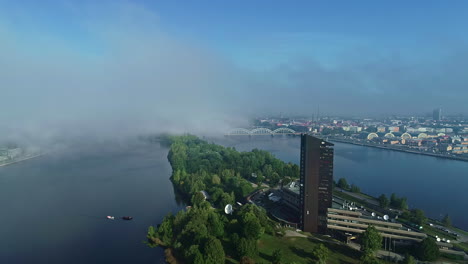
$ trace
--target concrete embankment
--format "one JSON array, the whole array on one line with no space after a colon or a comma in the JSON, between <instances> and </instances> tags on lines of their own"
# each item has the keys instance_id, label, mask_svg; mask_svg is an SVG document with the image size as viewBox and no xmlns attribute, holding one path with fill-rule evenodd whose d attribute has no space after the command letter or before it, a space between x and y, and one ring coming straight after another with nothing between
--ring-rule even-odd
<instances>
[{"instance_id":1,"label":"concrete embankment","mask_svg":"<svg viewBox=\"0 0 468 264\"><path fill-rule=\"evenodd\" d=\"M456 160L463 161L468 161L468 158L462 157L445 155L418 151L406 149L383 146L382 146L360 142L350 141L342 139L338 139L332 138L334 139L330 139L327 141L336 142L351 144L361 146L370 147L388 150L403 152L414 154L429 156L440 158Z\"/></svg>"}]
</instances>

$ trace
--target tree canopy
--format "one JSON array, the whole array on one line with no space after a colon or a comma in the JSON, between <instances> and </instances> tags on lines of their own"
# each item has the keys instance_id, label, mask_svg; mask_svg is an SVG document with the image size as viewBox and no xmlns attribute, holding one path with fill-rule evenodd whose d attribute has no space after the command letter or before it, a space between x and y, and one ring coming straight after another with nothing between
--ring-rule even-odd
<instances>
[{"instance_id":1,"label":"tree canopy","mask_svg":"<svg viewBox=\"0 0 468 264\"><path fill-rule=\"evenodd\" d=\"M390 200L390 205L395 208L402 210L404 210L408 209L407 198L405 197L397 197L395 193L392 193Z\"/></svg>"},{"instance_id":2,"label":"tree canopy","mask_svg":"<svg viewBox=\"0 0 468 264\"><path fill-rule=\"evenodd\" d=\"M349 184L347 182L345 178L340 178L338 181L337 185L339 188L346 189L346 190L349 189Z\"/></svg>"},{"instance_id":3,"label":"tree canopy","mask_svg":"<svg viewBox=\"0 0 468 264\"><path fill-rule=\"evenodd\" d=\"M276 158L270 152L254 149L250 152L239 152L232 148L215 145L199 139L196 136L186 135L169 137L171 143L168 158L173 169L173 174L171 179L175 187L184 194L188 195L189 198L197 192L204 190L210 193L217 192L217 194L212 201L215 206L226 206L225 202L232 202L242 199L254 190L250 181L258 184L266 183L272 186L276 185L282 180L286 178L291 179L297 179L299 176L299 168L296 164L290 163L286 163ZM229 198L224 193L229 195L234 194Z\"/></svg>"},{"instance_id":4,"label":"tree canopy","mask_svg":"<svg viewBox=\"0 0 468 264\"><path fill-rule=\"evenodd\" d=\"M224 263L226 246L237 250L238 259L245 257L254 258L258 255L257 240L265 233L274 234L274 224L267 216L265 210L251 204L247 204L239 207L230 215L224 214L224 205L229 204L235 204L236 200L244 197L254 190L249 180L253 180L252 173L271 184L285 178L292 179L297 178L299 174L298 166L280 161L267 152L256 150L249 152L238 152L234 149L207 143L193 136L171 137L171 145L168 158L173 168L172 181L174 185L186 198L193 206L189 209L178 212L175 216L169 213L157 228L149 227L147 236L149 244L153 246L165 246L173 248L173 254L189 263ZM205 196L200 191L206 191L210 197L205 200Z\"/></svg>"},{"instance_id":5,"label":"tree canopy","mask_svg":"<svg viewBox=\"0 0 468 264\"><path fill-rule=\"evenodd\" d=\"M439 257L440 253L439 248L434 240L428 237L427 237L423 240L422 240L418 247L417 252L418 257L420 260L427 261L431 261L435 260Z\"/></svg>"},{"instance_id":6,"label":"tree canopy","mask_svg":"<svg viewBox=\"0 0 468 264\"><path fill-rule=\"evenodd\" d=\"M390 204L390 202L386 195L385 194L381 194L378 198L378 199L380 206L380 207L384 208L388 208Z\"/></svg>"},{"instance_id":7,"label":"tree canopy","mask_svg":"<svg viewBox=\"0 0 468 264\"><path fill-rule=\"evenodd\" d=\"M374 226L370 225L369 225L365 232L361 235L361 251L363 251L364 255L368 255L372 256L374 252L380 248L382 244L382 238Z\"/></svg>"},{"instance_id":8,"label":"tree canopy","mask_svg":"<svg viewBox=\"0 0 468 264\"><path fill-rule=\"evenodd\" d=\"M442 220L442 224L443 222L444 226L449 227L453 226L452 225L451 219L447 213Z\"/></svg>"}]
</instances>

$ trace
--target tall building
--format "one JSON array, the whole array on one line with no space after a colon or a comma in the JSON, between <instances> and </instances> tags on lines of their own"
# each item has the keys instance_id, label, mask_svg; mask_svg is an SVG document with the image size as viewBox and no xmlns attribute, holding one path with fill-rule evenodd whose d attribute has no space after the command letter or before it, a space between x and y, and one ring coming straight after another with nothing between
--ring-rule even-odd
<instances>
[{"instance_id":1,"label":"tall building","mask_svg":"<svg viewBox=\"0 0 468 264\"><path fill-rule=\"evenodd\" d=\"M438 109L434 109L433 112L433 120L438 121L440 121L442 118L441 108L436 108Z\"/></svg>"},{"instance_id":2,"label":"tall building","mask_svg":"<svg viewBox=\"0 0 468 264\"><path fill-rule=\"evenodd\" d=\"M325 233L327 229L327 210L332 207L333 170L333 144L304 133L301 137L300 174L300 226L303 231L315 233Z\"/></svg>"}]
</instances>

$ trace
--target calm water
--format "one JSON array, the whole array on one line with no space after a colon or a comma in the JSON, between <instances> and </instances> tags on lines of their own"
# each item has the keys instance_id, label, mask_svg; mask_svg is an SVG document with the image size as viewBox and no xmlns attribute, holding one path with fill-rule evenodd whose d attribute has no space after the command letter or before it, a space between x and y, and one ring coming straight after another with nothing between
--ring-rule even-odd
<instances>
[{"instance_id":1,"label":"calm water","mask_svg":"<svg viewBox=\"0 0 468 264\"><path fill-rule=\"evenodd\" d=\"M47 155L39 158L0 168L0 263L163 263L163 254L161 249L150 249L143 244L148 226L158 224L167 212L171 211L175 212L182 206L176 205L172 185L169 180L171 169L166 157L167 150L155 145L106 143ZM134 217L133 221L111 220L104 219L106 215L122 216L129 215Z\"/></svg>"},{"instance_id":2,"label":"calm water","mask_svg":"<svg viewBox=\"0 0 468 264\"><path fill-rule=\"evenodd\" d=\"M454 225L468 229L468 215L465 211L468 207L468 162L458 161L366 147L340 143L335 143L335 151L334 178L338 179L342 177L347 179L348 183L353 183L359 186L363 192L376 196L384 193L389 197L393 191L400 196L407 196L410 207L421 208L432 218L441 218L448 212ZM253 139L225 138L215 141L227 146L234 146L237 150L246 151L256 148L268 150L284 161L298 163L299 159L300 137L287 137L283 138L258 137Z\"/></svg>"},{"instance_id":3,"label":"calm water","mask_svg":"<svg viewBox=\"0 0 468 264\"><path fill-rule=\"evenodd\" d=\"M163 263L162 249L150 249L143 244L148 226L160 223L165 213L179 211L183 206L176 203L172 185L169 180L171 169L166 157L167 150L156 145L107 143L75 148L62 152L58 152L24 162L0 168L0 263ZM449 212L455 225L468 229L468 216L463 212L468 206L468 195L466 191L468 186L468 163L344 144L335 144L335 178L345 177L349 182L359 185L363 191L376 195L394 192L408 197L411 206L422 208L432 217L438 217ZM250 150L254 147L270 151L285 161L298 162L299 138L258 138L250 140L225 138L214 141L227 146L233 146L240 150ZM126 215L134 216L134 221L106 220L105 215L121 216Z\"/></svg>"}]
</instances>

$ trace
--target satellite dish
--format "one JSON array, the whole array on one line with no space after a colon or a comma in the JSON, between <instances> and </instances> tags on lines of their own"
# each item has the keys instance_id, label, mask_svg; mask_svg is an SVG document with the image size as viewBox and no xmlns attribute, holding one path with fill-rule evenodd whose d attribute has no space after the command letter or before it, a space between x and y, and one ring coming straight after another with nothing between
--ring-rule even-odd
<instances>
[{"instance_id":1,"label":"satellite dish","mask_svg":"<svg viewBox=\"0 0 468 264\"><path fill-rule=\"evenodd\" d=\"M389 221L389 216L388 215L384 215L383 218L383 219L387 221L388 219Z\"/></svg>"},{"instance_id":2,"label":"satellite dish","mask_svg":"<svg viewBox=\"0 0 468 264\"><path fill-rule=\"evenodd\" d=\"M233 208L231 204L228 204L226 205L224 210L226 214L232 214L233 210Z\"/></svg>"},{"instance_id":3,"label":"satellite dish","mask_svg":"<svg viewBox=\"0 0 468 264\"><path fill-rule=\"evenodd\" d=\"M441 239L437 237L436 239L438 243L439 241L440 243Z\"/></svg>"},{"instance_id":4,"label":"satellite dish","mask_svg":"<svg viewBox=\"0 0 468 264\"><path fill-rule=\"evenodd\" d=\"M372 217L374 217L376 216L375 212L372 212L371 216L372 214Z\"/></svg>"},{"instance_id":5,"label":"satellite dish","mask_svg":"<svg viewBox=\"0 0 468 264\"><path fill-rule=\"evenodd\" d=\"M448 243L450 243L450 240L445 241Z\"/></svg>"}]
</instances>

